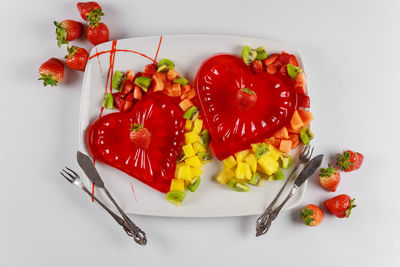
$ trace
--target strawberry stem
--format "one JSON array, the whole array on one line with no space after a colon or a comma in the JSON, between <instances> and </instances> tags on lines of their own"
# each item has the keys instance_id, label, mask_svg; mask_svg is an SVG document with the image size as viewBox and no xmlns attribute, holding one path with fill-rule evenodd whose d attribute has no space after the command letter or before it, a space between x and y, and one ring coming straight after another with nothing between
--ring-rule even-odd
<instances>
[{"instance_id":1,"label":"strawberry stem","mask_svg":"<svg viewBox=\"0 0 400 267\"><path fill-rule=\"evenodd\" d=\"M131 132L133 132L141 130L143 127L143 125L141 124L136 123L132 124L131 122L131 129L130 127Z\"/></svg>"}]
</instances>

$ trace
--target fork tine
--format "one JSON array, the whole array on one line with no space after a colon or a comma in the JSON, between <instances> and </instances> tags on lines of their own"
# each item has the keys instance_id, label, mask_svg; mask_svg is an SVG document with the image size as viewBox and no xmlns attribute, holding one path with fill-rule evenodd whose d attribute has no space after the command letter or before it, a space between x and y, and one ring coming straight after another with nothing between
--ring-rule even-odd
<instances>
[{"instance_id":1,"label":"fork tine","mask_svg":"<svg viewBox=\"0 0 400 267\"><path fill-rule=\"evenodd\" d=\"M73 174L68 171L64 169L63 170L65 174L66 174L73 180L77 179L79 177L74 176ZM68 169L70 168L65 167Z\"/></svg>"},{"instance_id":2,"label":"fork tine","mask_svg":"<svg viewBox=\"0 0 400 267\"><path fill-rule=\"evenodd\" d=\"M64 167L67 169L71 172L77 177L79 177L79 175L71 169L67 167Z\"/></svg>"},{"instance_id":3,"label":"fork tine","mask_svg":"<svg viewBox=\"0 0 400 267\"><path fill-rule=\"evenodd\" d=\"M308 158L311 159L313 152L314 148L313 146L309 154Z\"/></svg>"},{"instance_id":4,"label":"fork tine","mask_svg":"<svg viewBox=\"0 0 400 267\"><path fill-rule=\"evenodd\" d=\"M64 174L64 173L60 172L61 175L67 180L71 183L74 181L70 178L69 178L65 175ZM61 170L64 171L65 172L65 170Z\"/></svg>"},{"instance_id":5,"label":"fork tine","mask_svg":"<svg viewBox=\"0 0 400 267\"><path fill-rule=\"evenodd\" d=\"M306 156L308 153L310 147L311 146L308 145L304 146L304 147L301 153L301 156L306 157Z\"/></svg>"}]
</instances>

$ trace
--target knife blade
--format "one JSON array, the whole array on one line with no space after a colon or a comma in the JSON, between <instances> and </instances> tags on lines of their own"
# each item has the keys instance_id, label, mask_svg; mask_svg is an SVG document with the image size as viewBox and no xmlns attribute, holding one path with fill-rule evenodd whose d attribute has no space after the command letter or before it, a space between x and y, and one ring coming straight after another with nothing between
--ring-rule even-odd
<instances>
[{"instance_id":1,"label":"knife blade","mask_svg":"<svg viewBox=\"0 0 400 267\"><path fill-rule=\"evenodd\" d=\"M320 167L323 159L324 154L319 154L310 161L304 168L295 181L295 185L298 187L300 187L307 179L313 175L316 170Z\"/></svg>"},{"instance_id":2,"label":"knife blade","mask_svg":"<svg viewBox=\"0 0 400 267\"><path fill-rule=\"evenodd\" d=\"M104 183L95 167L91 158L87 155L79 151L77 151L77 159L78 163L83 170L87 176L96 186L100 188L104 188Z\"/></svg>"}]
</instances>

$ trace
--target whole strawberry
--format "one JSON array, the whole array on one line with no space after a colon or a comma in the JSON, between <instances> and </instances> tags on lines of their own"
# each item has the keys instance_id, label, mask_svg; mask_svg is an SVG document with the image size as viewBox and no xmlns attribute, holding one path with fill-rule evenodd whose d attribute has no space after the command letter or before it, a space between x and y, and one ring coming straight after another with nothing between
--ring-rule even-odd
<instances>
[{"instance_id":1,"label":"whole strawberry","mask_svg":"<svg viewBox=\"0 0 400 267\"><path fill-rule=\"evenodd\" d=\"M147 130L149 129L144 128L142 124L138 124L136 123L133 125L132 123L131 126L130 139L135 146L142 149L146 149L149 147L151 139L151 133Z\"/></svg>"},{"instance_id":2,"label":"whole strawberry","mask_svg":"<svg viewBox=\"0 0 400 267\"><path fill-rule=\"evenodd\" d=\"M240 110L247 110L254 106L257 100L257 96L256 93L248 88L243 88L239 90L238 91L236 97L237 102Z\"/></svg>"},{"instance_id":3,"label":"whole strawberry","mask_svg":"<svg viewBox=\"0 0 400 267\"><path fill-rule=\"evenodd\" d=\"M354 203L355 199L351 199L349 195L344 194L342 194L327 200L324 203L325 207L333 214L337 217L340 218L349 217L353 208L357 206Z\"/></svg>"},{"instance_id":4,"label":"whole strawberry","mask_svg":"<svg viewBox=\"0 0 400 267\"><path fill-rule=\"evenodd\" d=\"M62 62L59 59L55 58L50 58L50 59L43 63L40 67L38 72L40 77L39 76L38 80L43 80L43 85L45 86L49 85L53 86L57 86L62 79L63 79L64 71L64 66Z\"/></svg>"},{"instance_id":5,"label":"whole strawberry","mask_svg":"<svg viewBox=\"0 0 400 267\"><path fill-rule=\"evenodd\" d=\"M345 150L342 154L338 156L337 160L337 164L343 172L350 172L356 170L357 170L361 167L364 157L361 153L350 151L352 150Z\"/></svg>"},{"instance_id":6,"label":"whole strawberry","mask_svg":"<svg viewBox=\"0 0 400 267\"><path fill-rule=\"evenodd\" d=\"M68 44L69 42L74 40L80 37L82 33L83 29L83 25L79 22L72 20L64 20L60 22L54 21L54 25L56 26L57 43L60 48L62 44Z\"/></svg>"},{"instance_id":7,"label":"whole strawberry","mask_svg":"<svg viewBox=\"0 0 400 267\"><path fill-rule=\"evenodd\" d=\"M89 27L87 30L87 38L93 45L97 45L101 43L106 42L109 40L109 31L107 26L103 23L99 23L98 25L89 26Z\"/></svg>"},{"instance_id":8,"label":"whole strawberry","mask_svg":"<svg viewBox=\"0 0 400 267\"><path fill-rule=\"evenodd\" d=\"M68 66L72 69L83 71L84 71L88 58L89 55L86 49L78 47L79 46L74 46L70 47L67 47L68 54L65 57L67 66Z\"/></svg>"},{"instance_id":9,"label":"whole strawberry","mask_svg":"<svg viewBox=\"0 0 400 267\"><path fill-rule=\"evenodd\" d=\"M320 170L319 181L322 187L323 187L329 191L335 192L338 185L339 185L340 181L340 174L337 170L337 168L332 168L330 164L328 164L328 168L325 169L321 168Z\"/></svg>"},{"instance_id":10,"label":"whole strawberry","mask_svg":"<svg viewBox=\"0 0 400 267\"><path fill-rule=\"evenodd\" d=\"M77 8L83 20L87 21L91 24L89 25L98 24L101 18L104 14L100 5L96 2L78 2L77 4Z\"/></svg>"},{"instance_id":11,"label":"whole strawberry","mask_svg":"<svg viewBox=\"0 0 400 267\"><path fill-rule=\"evenodd\" d=\"M324 214L320 207L317 206L312 204L309 204L302 209L301 214L301 218L302 218L305 225L310 226L315 226L319 225L322 221L324 217Z\"/></svg>"}]
</instances>

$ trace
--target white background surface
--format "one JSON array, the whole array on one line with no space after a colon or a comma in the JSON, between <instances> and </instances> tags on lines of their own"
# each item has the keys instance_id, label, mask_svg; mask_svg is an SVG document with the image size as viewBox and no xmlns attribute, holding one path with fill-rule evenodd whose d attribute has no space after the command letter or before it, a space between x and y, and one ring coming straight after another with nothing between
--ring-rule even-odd
<instances>
[{"instance_id":1,"label":"white background surface","mask_svg":"<svg viewBox=\"0 0 400 267\"><path fill-rule=\"evenodd\" d=\"M65 165L77 168L74 158L78 143L78 119L82 74L67 70L61 87L44 89L36 79L38 66L52 55L61 58L66 50L57 48L52 21L67 18L80 19L73 1L31 1L27 2L2 1L0 11L1 56L0 63L2 112L0 116L0 266L173 266L186 264L192 266L220 265L237 266L307 266L319 264L323 266L400 266L399 193L399 101L400 23L398 19L400 1L292 1L198 1L190 3L186 1L101 1L106 16L104 20L108 25L113 39L148 35L194 33L231 34L278 40L293 44L301 50L308 70L311 87L312 107L315 117L313 128L317 136L314 143L319 151L331 156L347 147L364 152L365 161L361 171L344 175L337 193L347 193L356 198L358 206L349 219L339 219L327 214L322 224L315 228L303 226L299 220L299 208L281 214L267 235L260 238L254 236L254 217L207 219L183 219L136 216L132 219L148 233L149 245L141 248L125 236L108 215L88 202L84 194L66 183L57 173ZM324 191L314 179L309 185L303 204L314 203L318 204L336 194Z\"/></svg>"}]
</instances>

